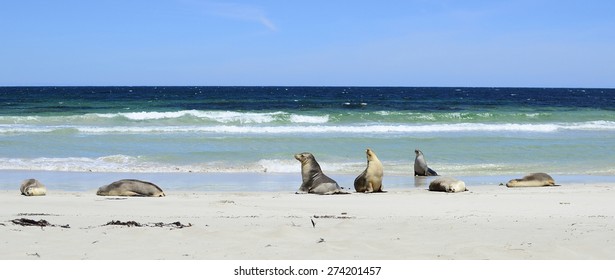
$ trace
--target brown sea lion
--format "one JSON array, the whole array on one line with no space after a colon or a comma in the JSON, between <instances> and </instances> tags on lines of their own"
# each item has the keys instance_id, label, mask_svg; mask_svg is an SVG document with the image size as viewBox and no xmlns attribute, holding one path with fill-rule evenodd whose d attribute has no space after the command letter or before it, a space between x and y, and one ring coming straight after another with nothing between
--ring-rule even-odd
<instances>
[{"instance_id":1,"label":"brown sea lion","mask_svg":"<svg viewBox=\"0 0 615 280\"><path fill-rule=\"evenodd\" d=\"M429 191L452 192L460 192L467 191L467 189L464 182L454 178L450 177L444 177L436 179L430 183L429 187Z\"/></svg>"},{"instance_id":2,"label":"brown sea lion","mask_svg":"<svg viewBox=\"0 0 615 280\"><path fill-rule=\"evenodd\" d=\"M355 190L358 192L363 192L367 193L376 192L382 192L383 168L382 164L376 155L369 147L366 151L367 159L367 166L365 170L355 179L354 184Z\"/></svg>"},{"instance_id":3,"label":"brown sea lion","mask_svg":"<svg viewBox=\"0 0 615 280\"><path fill-rule=\"evenodd\" d=\"M21 194L25 196L45 196L46 194L46 188L42 183L35 179L28 179L23 181L20 187Z\"/></svg>"},{"instance_id":4,"label":"brown sea lion","mask_svg":"<svg viewBox=\"0 0 615 280\"><path fill-rule=\"evenodd\" d=\"M130 179L123 180L117 181L105 186L99 188L96 194L100 196L132 196L155 197L161 197L165 196L163 190L159 187L152 183L138 180Z\"/></svg>"},{"instance_id":5,"label":"brown sea lion","mask_svg":"<svg viewBox=\"0 0 615 280\"><path fill-rule=\"evenodd\" d=\"M347 194L348 192L343 191L336 181L330 178L323 173L320 166L311 153L302 153L294 155L294 158L301 162L302 183L297 193L333 194Z\"/></svg>"},{"instance_id":6,"label":"brown sea lion","mask_svg":"<svg viewBox=\"0 0 615 280\"><path fill-rule=\"evenodd\" d=\"M552 186L556 186L553 178L549 175L545 173L533 173L526 176L521 179L514 179L509 181L506 186L510 188L517 187L533 187Z\"/></svg>"},{"instance_id":7,"label":"brown sea lion","mask_svg":"<svg viewBox=\"0 0 615 280\"><path fill-rule=\"evenodd\" d=\"M414 175L417 176L438 176L438 174L433 170L427 166L427 163L421 150L416 149L415 152L416 158L415 156L414 169Z\"/></svg>"}]
</instances>

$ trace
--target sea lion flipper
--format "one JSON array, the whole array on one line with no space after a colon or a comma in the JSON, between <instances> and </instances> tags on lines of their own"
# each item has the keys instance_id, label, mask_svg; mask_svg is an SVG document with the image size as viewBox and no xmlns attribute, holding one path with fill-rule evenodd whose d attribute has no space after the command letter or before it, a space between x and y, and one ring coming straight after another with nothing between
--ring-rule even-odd
<instances>
[{"instance_id":1,"label":"sea lion flipper","mask_svg":"<svg viewBox=\"0 0 615 280\"><path fill-rule=\"evenodd\" d=\"M144 195L140 193L132 191L126 191L121 195L126 196L142 197L146 195Z\"/></svg>"},{"instance_id":2,"label":"sea lion flipper","mask_svg":"<svg viewBox=\"0 0 615 280\"><path fill-rule=\"evenodd\" d=\"M427 170L427 171L426 175L429 176L438 176L437 172L432 169L428 167Z\"/></svg>"}]
</instances>

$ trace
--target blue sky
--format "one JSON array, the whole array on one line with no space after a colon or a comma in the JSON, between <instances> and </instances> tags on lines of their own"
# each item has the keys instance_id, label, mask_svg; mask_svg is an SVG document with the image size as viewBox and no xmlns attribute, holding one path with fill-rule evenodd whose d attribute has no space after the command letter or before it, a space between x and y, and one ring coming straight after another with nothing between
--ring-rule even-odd
<instances>
[{"instance_id":1,"label":"blue sky","mask_svg":"<svg viewBox=\"0 0 615 280\"><path fill-rule=\"evenodd\" d=\"M497 86L528 87L615 87L615 1L523 1L442 1L438 0L378 1L282 1L214 1L180 0L156 1L127 0L71 1L66 0L46 1L3 1L0 5L0 86L54 85L212 85L359 86Z\"/></svg>"}]
</instances>

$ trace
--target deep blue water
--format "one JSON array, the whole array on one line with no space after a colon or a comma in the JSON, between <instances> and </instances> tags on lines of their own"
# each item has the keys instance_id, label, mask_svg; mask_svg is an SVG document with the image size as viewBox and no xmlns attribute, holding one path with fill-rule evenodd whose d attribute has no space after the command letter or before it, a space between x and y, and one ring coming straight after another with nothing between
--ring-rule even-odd
<instances>
[{"instance_id":1,"label":"deep blue water","mask_svg":"<svg viewBox=\"0 0 615 280\"><path fill-rule=\"evenodd\" d=\"M429 112L490 110L495 108L528 110L555 109L569 110L588 109L615 110L615 89L493 88L408 88L386 87L0 87L0 115L54 114L71 114L75 113L144 111L207 110L253 111L272 110L313 110L330 109L334 110L409 111Z\"/></svg>"}]
</instances>

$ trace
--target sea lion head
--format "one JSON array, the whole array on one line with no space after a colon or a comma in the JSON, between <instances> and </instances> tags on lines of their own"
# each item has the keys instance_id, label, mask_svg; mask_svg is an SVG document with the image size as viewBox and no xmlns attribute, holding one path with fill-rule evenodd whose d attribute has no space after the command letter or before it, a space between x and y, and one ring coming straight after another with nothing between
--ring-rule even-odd
<instances>
[{"instance_id":1,"label":"sea lion head","mask_svg":"<svg viewBox=\"0 0 615 280\"><path fill-rule=\"evenodd\" d=\"M378 157L377 156L374 151L369 148L366 149L367 160L370 161L379 161Z\"/></svg>"},{"instance_id":2,"label":"sea lion head","mask_svg":"<svg viewBox=\"0 0 615 280\"><path fill-rule=\"evenodd\" d=\"M302 166L303 165L309 162L314 160L314 156L310 153L305 152L303 153L296 154L294 155L295 159L296 159L301 162Z\"/></svg>"},{"instance_id":3,"label":"sea lion head","mask_svg":"<svg viewBox=\"0 0 615 280\"><path fill-rule=\"evenodd\" d=\"M24 188L24 195L29 196L31 196L33 193L32 189L28 187L29 188Z\"/></svg>"},{"instance_id":4,"label":"sea lion head","mask_svg":"<svg viewBox=\"0 0 615 280\"><path fill-rule=\"evenodd\" d=\"M506 184L507 187L515 187L519 186L522 181L525 181L522 179L511 179L513 180L509 180Z\"/></svg>"}]
</instances>

